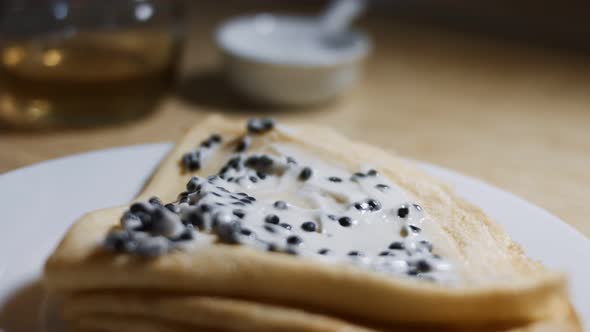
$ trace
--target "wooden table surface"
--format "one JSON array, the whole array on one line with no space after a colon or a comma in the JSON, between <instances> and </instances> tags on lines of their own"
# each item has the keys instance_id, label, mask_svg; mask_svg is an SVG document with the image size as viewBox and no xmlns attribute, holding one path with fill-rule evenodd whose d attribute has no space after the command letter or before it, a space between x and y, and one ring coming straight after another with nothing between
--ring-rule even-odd
<instances>
[{"instance_id":1,"label":"wooden table surface","mask_svg":"<svg viewBox=\"0 0 590 332\"><path fill-rule=\"evenodd\" d=\"M590 68L584 59L506 44L476 39L391 23L383 16L363 20L362 25L372 35L376 47L366 66L364 78L353 90L335 102L304 110L265 109L264 113L283 121L308 121L332 126L350 137L375 144L409 157L440 165L479 178L522 197L550 211L590 237ZM262 113L259 109L242 103L230 94L214 73L220 59L209 37L215 25L224 17L242 9L193 11L190 16L190 36L184 59L184 74L193 78L185 96L170 95L162 100L155 111L135 122L103 128L37 132L0 132L0 172L49 159L89 150L132 144L176 140L182 135L183 130L212 112L221 112L240 118Z\"/></svg>"}]
</instances>

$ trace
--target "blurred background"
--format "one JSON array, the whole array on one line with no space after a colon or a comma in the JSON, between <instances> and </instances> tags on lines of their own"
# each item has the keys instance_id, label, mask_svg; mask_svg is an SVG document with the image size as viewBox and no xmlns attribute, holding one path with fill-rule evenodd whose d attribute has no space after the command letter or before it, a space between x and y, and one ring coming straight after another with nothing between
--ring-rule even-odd
<instances>
[{"instance_id":1,"label":"blurred background","mask_svg":"<svg viewBox=\"0 0 590 332\"><path fill-rule=\"evenodd\" d=\"M550 210L589 236L590 194L590 24L587 15L590 4L582 1L399 1L369 0L366 12L352 25L367 36L370 43L368 54L357 61L359 68L350 84L330 98L298 105L260 100L241 92L228 80L227 56L216 42L215 32L224 21L239 15L274 13L316 16L323 12L329 2L316 0L292 1L249 0L211 1L147 0L2 0L0 4L0 173L36 162L93 149L179 139L185 129L214 111L242 118L263 114L285 121L311 121L331 126L347 135L395 151L410 158L427 161L482 178ZM260 71L247 67L253 80Z\"/></svg>"}]
</instances>

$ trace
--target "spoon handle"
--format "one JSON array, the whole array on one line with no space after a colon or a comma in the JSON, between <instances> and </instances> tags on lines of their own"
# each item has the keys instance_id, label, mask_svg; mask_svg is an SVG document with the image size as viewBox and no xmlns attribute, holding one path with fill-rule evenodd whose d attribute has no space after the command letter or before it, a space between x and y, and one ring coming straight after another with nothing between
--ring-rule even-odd
<instances>
[{"instance_id":1,"label":"spoon handle","mask_svg":"<svg viewBox=\"0 0 590 332\"><path fill-rule=\"evenodd\" d=\"M324 35L333 35L345 30L353 20L360 16L367 6L367 0L333 0L328 6L320 17L320 27Z\"/></svg>"}]
</instances>

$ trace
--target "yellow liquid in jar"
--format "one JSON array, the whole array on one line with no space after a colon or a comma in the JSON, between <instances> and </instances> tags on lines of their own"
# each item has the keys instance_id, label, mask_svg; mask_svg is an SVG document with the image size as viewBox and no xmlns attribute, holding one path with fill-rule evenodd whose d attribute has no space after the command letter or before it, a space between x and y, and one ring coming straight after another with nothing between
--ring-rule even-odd
<instances>
[{"instance_id":1,"label":"yellow liquid in jar","mask_svg":"<svg viewBox=\"0 0 590 332\"><path fill-rule=\"evenodd\" d=\"M134 29L93 32L81 32L67 38L54 39L50 36L40 39L11 41L0 48L0 120L6 124L21 126L54 125L93 125L117 121L144 113L150 110L169 84L178 46L174 37L171 33L156 29Z\"/></svg>"}]
</instances>

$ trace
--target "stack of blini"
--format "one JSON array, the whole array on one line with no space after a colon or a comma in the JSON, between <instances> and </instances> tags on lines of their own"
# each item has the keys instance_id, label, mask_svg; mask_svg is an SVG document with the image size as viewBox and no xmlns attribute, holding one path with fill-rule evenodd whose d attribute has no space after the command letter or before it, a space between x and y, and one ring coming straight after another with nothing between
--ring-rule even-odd
<instances>
[{"instance_id":1,"label":"stack of blini","mask_svg":"<svg viewBox=\"0 0 590 332\"><path fill-rule=\"evenodd\" d=\"M582 331L568 298L565 278L529 259L501 228L477 208L456 196L451 189L426 175L404 160L371 146L347 140L329 129L307 125L279 126L265 120L251 123L246 131L244 123L214 116L194 127L163 161L135 202L145 202L155 195L164 203L177 202L168 208L187 226L180 233L161 228L156 236L152 230L141 229L152 242L120 242L126 231L120 221L130 206L112 208L88 213L73 225L45 264L45 284L51 295L61 298L63 318L71 331L513 331ZM352 254L318 254L317 243L335 244L341 234L349 234L343 245L354 242L354 249L371 248L384 234L371 234L371 227L391 227L392 238L398 237L395 218L385 217L389 207L387 199L381 201L375 211L350 212L356 223L339 230L338 221L319 218L313 231L302 229L292 215L279 211L276 216L290 223L289 230L277 231L278 223L249 225L245 216L241 222L199 215L196 222L186 221L189 205L204 204L183 194L190 178L216 185L226 195L234 197L238 190L257 198L256 204L236 204L236 208L256 216L279 197L285 199L292 211L323 213L326 205L306 205L306 197L287 200L294 195L311 195L321 191L319 200L332 199L327 206L344 211L352 205L348 195L328 192L337 185L356 187L367 173L358 172L368 165L377 171L382 180L416 204L430 225L422 224L423 236L430 239L432 252L426 262L443 260L448 268L438 274L433 267L417 268L412 258L423 254L418 250L404 253L403 269L383 270L380 265L389 254L370 251ZM314 164L311 157L330 167L353 174L349 183L323 183L318 170L308 179L301 176L301 165ZM259 174L258 179L207 178L213 174L218 174L230 157L241 154L241 162ZM260 174L260 156L270 155L277 164L287 156L293 157L279 169ZM300 240L288 247L268 242L283 233L298 234ZM187 164L187 151L194 151L201 141L198 165ZM385 218L380 223L365 219L379 213ZM283 189L290 182L291 193L272 192ZM293 168L295 181L285 180ZM159 212L159 218L168 220L168 212ZM264 180L277 184L262 188ZM247 228L258 230L253 235L243 230ZM393 251L391 261L400 255ZM133 219L145 222L145 216ZM265 235L263 227L274 235ZM363 259L373 262L365 265Z\"/></svg>"}]
</instances>

